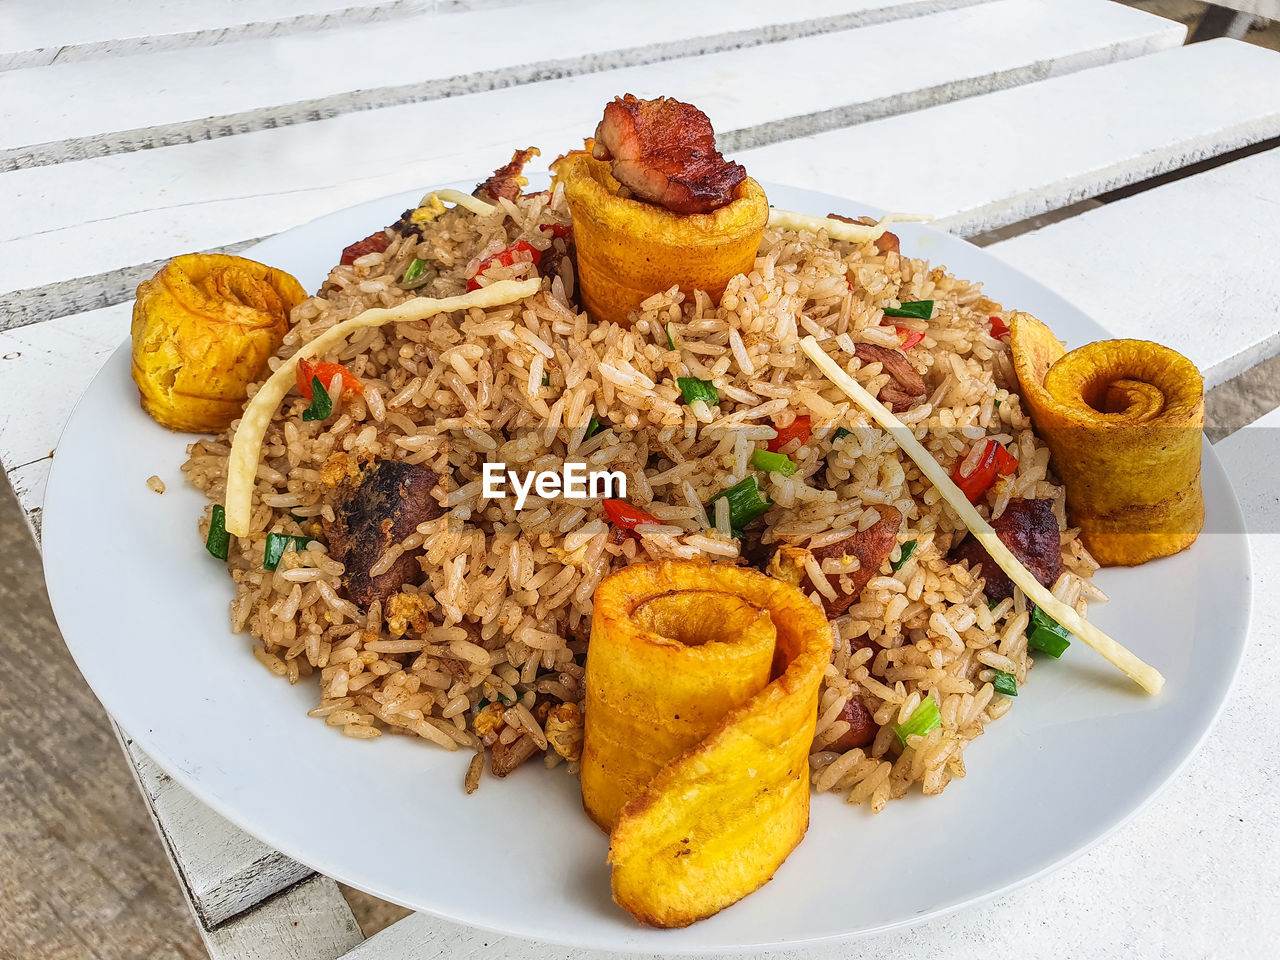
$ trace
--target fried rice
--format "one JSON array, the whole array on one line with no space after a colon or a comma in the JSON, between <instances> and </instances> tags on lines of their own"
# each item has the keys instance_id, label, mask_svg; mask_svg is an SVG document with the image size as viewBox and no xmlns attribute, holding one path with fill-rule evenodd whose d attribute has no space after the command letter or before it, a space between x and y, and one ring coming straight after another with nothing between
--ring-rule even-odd
<instances>
[{"instance_id":1,"label":"fried rice","mask_svg":"<svg viewBox=\"0 0 1280 960\"><path fill-rule=\"evenodd\" d=\"M991 335L989 317L1003 312L973 284L925 262L812 233L768 228L751 273L733 278L720 303L673 289L645 301L631 328L595 324L575 306L573 262L566 252L567 209L559 189L500 201L489 218L456 208L415 228L389 228L390 245L333 269L319 293L299 305L274 367L320 332L371 307L462 293L484 260L522 240L541 254L542 292L522 303L361 331L328 358L345 364L364 384L364 394L343 397L323 423L301 418L308 401L291 393L269 424L258 469L250 536L234 539L228 564L235 588L230 625L252 637L254 657L288 682L319 682L318 705L309 713L352 738L413 735L447 749L491 750L577 771L592 592L607 573L632 561L670 556L736 563L741 549L723 510L707 513L705 503L752 472L751 453L801 412L812 416L813 433L795 453L794 475L756 473L774 505L765 515L764 544L819 548L875 524L884 505L902 512L898 545L847 613L833 620L834 645L821 696L811 764L813 786L879 810L917 783L930 795L964 773L963 748L1013 705L990 683L997 670L1028 679L1027 605L1021 593L989 607L981 578L946 557L965 527L894 442L826 380L798 349L797 338L812 333L873 395L891 379L881 365L856 359L857 342L898 347L899 332L882 322L885 302L935 300L933 320L894 319L893 324L925 335L909 354L929 387L927 398L899 416L948 470L983 437L1007 444L1019 465L980 509L993 520L1015 496L1050 500L1062 530L1063 571L1052 592L1081 612L1102 594L1088 580L1098 567L1065 523L1063 489L1048 474L1049 455L1019 403L1006 345ZM333 522L334 484L359 461L391 458L425 466L444 478L444 515L422 525L373 564L375 576L406 553L419 560L422 579L362 609L343 594L342 568L319 539L285 553L275 571L262 568L267 534L318 537L322 518ZM567 460L626 474L628 499L657 520L615 537L597 501L531 498L517 513L514 499L482 499L481 468L486 461L558 473ZM226 435L193 443L183 472L211 501L222 502L233 426ZM847 752L831 749L850 727L841 715L850 697L859 699L880 727L873 743ZM893 732L932 693L942 724L905 747ZM712 380L720 395L719 407L683 403L677 377ZM529 256L486 269L479 283L536 274ZM416 258L426 261L430 282L408 291L400 280ZM467 790L479 783L483 752L466 771Z\"/></svg>"}]
</instances>

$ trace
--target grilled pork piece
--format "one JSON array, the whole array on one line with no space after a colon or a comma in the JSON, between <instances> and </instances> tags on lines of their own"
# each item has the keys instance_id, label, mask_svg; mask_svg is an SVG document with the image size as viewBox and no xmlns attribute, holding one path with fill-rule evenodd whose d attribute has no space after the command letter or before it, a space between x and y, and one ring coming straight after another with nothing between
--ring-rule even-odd
<instances>
[{"instance_id":1,"label":"grilled pork piece","mask_svg":"<svg viewBox=\"0 0 1280 960\"><path fill-rule=\"evenodd\" d=\"M420 577L421 569L413 555L401 555L387 571L373 578L368 572L389 547L410 535L419 524L440 517L445 511L431 494L441 479L436 473L421 466L390 460L379 460L366 465L340 485L334 505L335 521L321 521L331 555L345 565L342 583L352 601L365 608L375 600L385 600L405 584Z\"/></svg>"},{"instance_id":2,"label":"grilled pork piece","mask_svg":"<svg viewBox=\"0 0 1280 960\"><path fill-rule=\"evenodd\" d=\"M708 213L731 202L734 188L747 177L742 165L725 160L716 148L713 129L707 116L694 106L671 99L641 100L629 94L608 104L595 133L593 155L596 159L612 161L612 175L637 198L681 214Z\"/></svg>"},{"instance_id":3,"label":"grilled pork piece","mask_svg":"<svg viewBox=\"0 0 1280 960\"><path fill-rule=\"evenodd\" d=\"M868 529L854 533L842 540L813 550L787 546L780 548L774 555L767 572L772 576L797 585L807 595L817 589L805 569L806 556L812 556L820 566L829 559L842 559L849 568L847 573L833 572L824 574L837 593L835 600L820 594L824 610L829 618L841 616L856 602L869 581L879 573L881 565L892 553L902 518L900 512L893 507L877 505L880 519ZM847 577L851 588L846 593L841 581Z\"/></svg>"},{"instance_id":4,"label":"grilled pork piece","mask_svg":"<svg viewBox=\"0 0 1280 960\"><path fill-rule=\"evenodd\" d=\"M1061 573L1061 534L1050 500L1010 499L1004 512L991 524L999 538L1044 587L1051 587ZM951 549L950 562L968 561L971 570L980 564L985 584L984 591L989 601L999 601L1013 596L1014 584L978 541L972 537L967 538Z\"/></svg>"},{"instance_id":5,"label":"grilled pork piece","mask_svg":"<svg viewBox=\"0 0 1280 960\"><path fill-rule=\"evenodd\" d=\"M840 713L837 719L847 721L850 726L846 732L825 748L841 752L869 745L875 738L879 730L869 710L858 700L851 696Z\"/></svg>"},{"instance_id":6,"label":"grilled pork piece","mask_svg":"<svg viewBox=\"0 0 1280 960\"><path fill-rule=\"evenodd\" d=\"M927 393L923 379L903 351L868 343L856 343L855 348L856 355L864 363L880 362L893 380L880 389L877 397L891 412L900 413L923 401Z\"/></svg>"},{"instance_id":7,"label":"grilled pork piece","mask_svg":"<svg viewBox=\"0 0 1280 960\"><path fill-rule=\"evenodd\" d=\"M514 151L511 162L497 169L486 181L478 185L473 193L478 198L492 201L501 198L515 201L522 196L523 188L529 182L522 174L524 166L533 158L540 155L540 150L534 146Z\"/></svg>"},{"instance_id":8,"label":"grilled pork piece","mask_svg":"<svg viewBox=\"0 0 1280 960\"><path fill-rule=\"evenodd\" d=\"M350 265L360 257L373 252L383 252L389 247L390 240L385 231L381 230L344 248L340 261L342 265Z\"/></svg>"}]
</instances>

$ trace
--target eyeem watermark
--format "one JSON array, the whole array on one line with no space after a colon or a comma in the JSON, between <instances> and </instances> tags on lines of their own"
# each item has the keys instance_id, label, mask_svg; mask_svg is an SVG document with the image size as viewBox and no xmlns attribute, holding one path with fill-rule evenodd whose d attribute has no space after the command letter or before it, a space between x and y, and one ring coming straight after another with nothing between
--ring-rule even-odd
<instances>
[{"instance_id":1,"label":"eyeem watermark","mask_svg":"<svg viewBox=\"0 0 1280 960\"><path fill-rule=\"evenodd\" d=\"M566 463L560 471L527 471L521 472L506 470L506 464L486 462L482 470L482 496L487 499L506 499L508 483L514 492L516 510L522 509L531 492L543 499L565 498L570 499L626 499L626 475L618 471L588 471L584 463Z\"/></svg>"}]
</instances>

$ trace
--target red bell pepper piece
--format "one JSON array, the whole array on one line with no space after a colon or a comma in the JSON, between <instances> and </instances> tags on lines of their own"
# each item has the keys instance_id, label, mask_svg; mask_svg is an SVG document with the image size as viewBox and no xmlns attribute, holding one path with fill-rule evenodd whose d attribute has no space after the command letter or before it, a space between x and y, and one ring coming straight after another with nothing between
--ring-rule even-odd
<instances>
[{"instance_id":1,"label":"red bell pepper piece","mask_svg":"<svg viewBox=\"0 0 1280 960\"><path fill-rule=\"evenodd\" d=\"M529 254L528 260L536 266L541 258L541 251L532 246L528 241L521 240L501 251L481 261L473 277L468 280L466 290L470 292L480 288L479 276L494 265L511 266L519 260L527 259L521 255L525 253Z\"/></svg>"},{"instance_id":2,"label":"red bell pepper piece","mask_svg":"<svg viewBox=\"0 0 1280 960\"><path fill-rule=\"evenodd\" d=\"M322 362L314 363L302 358L297 365L297 384L299 392L306 400L311 401L313 396L313 378L318 378L327 391L335 376L341 375L342 392L364 393L364 385L344 365L330 362Z\"/></svg>"},{"instance_id":3,"label":"red bell pepper piece","mask_svg":"<svg viewBox=\"0 0 1280 960\"><path fill-rule=\"evenodd\" d=\"M572 232L572 226L567 224L544 224L539 227L540 230L552 233L553 237L566 238L570 236Z\"/></svg>"},{"instance_id":4,"label":"red bell pepper piece","mask_svg":"<svg viewBox=\"0 0 1280 960\"><path fill-rule=\"evenodd\" d=\"M976 503L982 498L995 482L998 476L1005 476L1014 472L1018 465L1018 460L1001 445L991 439L980 441L983 446L971 471L966 476L961 471L970 458L973 448L958 462L952 474L952 479L972 503Z\"/></svg>"},{"instance_id":5,"label":"red bell pepper piece","mask_svg":"<svg viewBox=\"0 0 1280 960\"><path fill-rule=\"evenodd\" d=\"M989 321L992 338L1001 339L1010 335L1010 329L1000 316L990 316Z\"/></svg>"},{"instance_id":6,"label":"red bell pepper piece","mask_svg":"<svg viewBox=\"0 0 1280 960\"><path fill-rule=\"evenodd\" d=\"M615 499L602 499L601 504L606 517L615 527L628 532L634 532L635 527L640 524L658 523L658 520L641 509L623 500Z\"/></svg>"},{"instance_id":7,"label":"red bell pepper piece","mask_svg":"<svg viewBox=\"0 0 1280 960\"><path fill-rule=\"evenodd\" d=\"M899 326L895 328L901 340L901 349L905 351L910 349L922 342L925 336L923 332L913 330Z\"/></svg>"},{"instance_id":8,"label":"red bell pepper piece","mask_svg":"<svg viewBox=\"0 0 1280 960\"><path fill-rule=\"evenodd\" d=\"M778 452L785 446L793 440L799 439L802 445L808 440L811 434L811 415L803 414L797 416L790 425L783 427L776 427L777 436L767 442L767 449L771 452Z\"/></svg>"}]
</instances>

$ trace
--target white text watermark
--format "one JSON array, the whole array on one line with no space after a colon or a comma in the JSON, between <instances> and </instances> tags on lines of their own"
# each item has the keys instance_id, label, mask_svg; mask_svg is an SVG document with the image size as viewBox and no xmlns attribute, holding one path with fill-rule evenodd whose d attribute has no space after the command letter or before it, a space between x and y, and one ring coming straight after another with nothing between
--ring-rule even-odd
<instances>
[{"instance_id":1,"label":"white text watermark","mask_svg":"<svg viewBox=\"0 0 1280 960\"><path fill-rule=\"evenodd\" d=\"M595 470L588 471L584 463L566 463L559 472L552 470L519 472L506 469L506 464L486 462L482 470L482 496L486 499L506 499L508 484L514 492L517 510L522 509L531 492L539 498L548 499L562 498L573 499L626 499L626 475L619 471Z\"/></svg>"}]
</instances>

